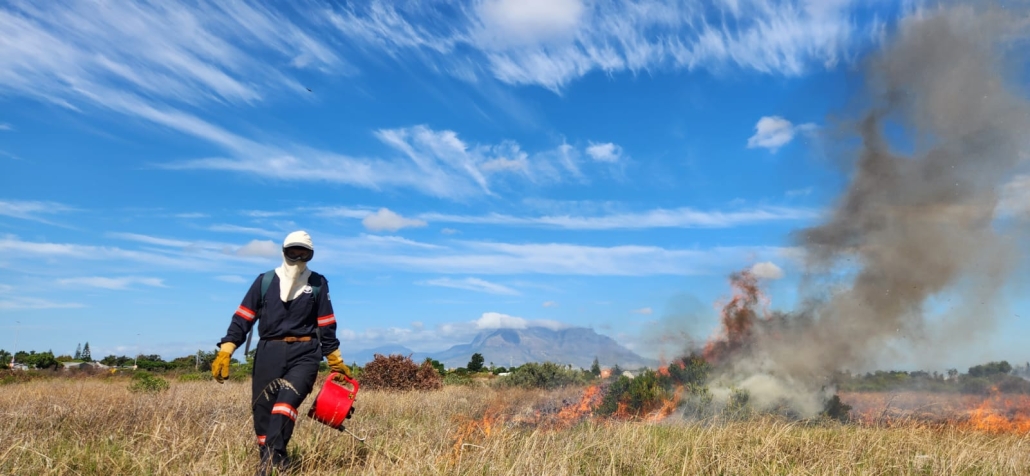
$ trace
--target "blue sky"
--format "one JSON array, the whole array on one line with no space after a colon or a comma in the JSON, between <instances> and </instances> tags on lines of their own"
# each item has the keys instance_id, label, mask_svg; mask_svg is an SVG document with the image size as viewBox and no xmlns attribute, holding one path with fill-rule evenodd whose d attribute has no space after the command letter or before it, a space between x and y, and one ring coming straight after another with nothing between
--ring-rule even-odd
<instances>
[{"instance_id":1,"label":"blue sky","mask_svg":"<svg viewBox=\"0 0 1030 476\"><path fill-rule=\"evenodd\" d=\"M88 340L95 356L141 352L173 357L214 347L251 280L279 263L279 244L290 230L308 230L317 250L310 267L328 276L343 345L357 350L393 343L428 352L467 342L482 328L531 326L589 326L648 356L677 353L687 337L659 347L654 337L687 333L703 341L716 326L715 304L729 294L726 275L744 267L759 270L776 309L794 305L800 269L791 231L816 223L847 183L838 145L829 138L863 91L862 59L913 6L894 2L717 0L703 2L480 0L470 2L238 3L228 7L205 2L9 2L0 7L0 266L0 347L70 352ZM972 365L986 358L1026 358L1014 334L1028 331L1018 320L1001 319L989 342L961 352L950 365Z\"/></svg>"}]
</instances>

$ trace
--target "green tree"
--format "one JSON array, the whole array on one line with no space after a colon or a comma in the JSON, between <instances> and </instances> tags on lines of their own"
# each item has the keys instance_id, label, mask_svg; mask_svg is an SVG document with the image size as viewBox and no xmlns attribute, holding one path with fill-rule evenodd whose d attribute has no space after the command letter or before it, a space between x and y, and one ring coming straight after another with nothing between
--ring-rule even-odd
<instances>
[{"instance_id":1,"label":"green tree","mask_svg":"<svg viewBox=\"0 0 1030 476\"><path fill-rule=\"evenodd\" d=\"M74 354L74 360L80 360L82 356L82 352L81 343L79 343Z\"/></svg>"},{"instance_id":2,"label":"green tree","mask_svg":"<svg viewBox=\"0 0 1030 476\"><path fill-rule=\"evenodd\" d=\"M432 367L442 376L446 375L446 369L444 365L440 362L438 360L427 357L424 362L428 363Z\"/></svg>"},{"instance_id":3,"label":"green tree","mask_svg":"<svg viewBox=\"0 0 1030 476\"><path fill-rule=\"evenodd\" d=\"M10 352L6 351L7 350L0 349L0 368L5 368L9 365L11 360L11 356Z\"/></svg>"},{"instance_id":4,"label":"green tree","mask_svg":"<svg viewBox=\"0 0 1030 476\"><path fill-rule=\"evenodd\" d=\"M595 377L600 376L601 372L601 368L600 367L598 358L595 355L595 358L592 363L591 366L590 371Z\"/></svg>"},{"instance_id":5,"label":"green tree","mask_svg":"<svg viewBox=\"0 0 1030 476\"><path fill-rule=\"evenodd\" d=\"M82 349L80 357L84 362L92 362L92 360L88 340Z\"/></svg>"},{"instance_id":6,"label":"green tree","mask_svg":"<svg viewBox=\"0 0 1030 476\"><path fill-rule=\"evenodd\" d=\"M474 353L471 358L466 368L471 372L479 372L483 370L485 360L482 354L478 353Z\"/></svg>"}]
</instances>

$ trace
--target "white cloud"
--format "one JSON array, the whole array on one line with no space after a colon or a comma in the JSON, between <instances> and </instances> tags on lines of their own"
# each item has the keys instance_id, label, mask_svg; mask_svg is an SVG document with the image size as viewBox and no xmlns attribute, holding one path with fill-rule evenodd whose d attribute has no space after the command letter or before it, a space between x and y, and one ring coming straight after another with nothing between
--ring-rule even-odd
<instances>
[{"instance_id":1,"label":"white cloud","mask_svg":"<svg viewBox=\"0 0 1030 476\"><path fill-rule=\"evenodd\" d=\"M458 232L460 231L450 228L444 228L440 230L441 233L445 235L452 235L460 233Z\"/></svg>"},{"instance_id":2,"label":"white cloud","mask_svg":"<svg viewBox=\"0 0 1030 476\"><path fill-rule=\"evenodd\" d=\"M313 25L298 25L288 13L245 2L207 4L199 8L184 4L164 2L116 2L97 4L74 3L42 6L27 2L10 4L0 10L0 30L6 33L0 41L5 58L0 88L74 109L86 102L104 101L94 93L103 89L140 90L145 96L169 103L192 104L205 101L245 104L260 101L270 89L292 89L301 95L302 88L280 65L288 62L292 67L343 71L347 65L329 47L317 40Z\"/></svg>"},{"instance_id":3,"label":"white cloud","mask_svg":"<svg viewBox=\"0 0 1030 476\"><path fill-rule=\"evenodd\" d=\"M651 307L645 307L637 309L631 310L632 313L644 315L649 315L653 314L653 311Z\"/></svg>"},{"instance_id":4,"label":"white cloud","mask_svg":"<svg viewBox=\"0 0 1030 476\"><path fill-rule=\"evenodd\" d=\"M856 20L862 3L847 0L817 2L805 0L753 0L742 6L726 1L687 2L622 0L598 2L527 0L484 0L472 8L457 8L457 15L448 15L418 3L370 2L365 8L339 8L329 16L340 34L365 47L369 54L386 54L400 61L415 59L430 62L432 67L468 81L477 81L476 69L467 66L471 62L506 84L535 84L558 92L570 82L598 70L605 73L700 69L719 72L731 67L773 75L794 76L835 65L878 37L880 21L872 21L859 27Z\"/></svg>"},{"instance_id":5,"label":"white cloud","mask_svg":"<svg viewBox=\"0 0 1030 476\"><path fill-rule=\"evenodd\" d=\"M107 234L107 236L118 239L140 242L153 245L177 248L184 248L191 246L191 242L187 241L163 238L140 234L133 233L113 232Z\"/></svg>"},{"instance_id":6,"label":"white cloud","mask_svg":"<svg viewBox=\"0 0 1030 476\"><path fill-rule=\"evenodd\" d=\"M247 256L273 258L282 256L282 245L276 245L273 241L263 240L252 240L252 241L238 248L234 253L239 256Z\"/></svg>"},{"instance_id":7,"label":"white cloud","mask_svg":"<svg viewBox=\"0 0 1030 476\"><path fill-rule=\"evenodd\" d=\"M13 126L7 123L0 123L0 131L9 131L13 130Z\"/></svg>"},{"instance_id":8,"label":"white cloud","mask_svg":"<svg viewBox=\"0 0 1030 476\"><path fill-rule=\"evenodd\" d=\"M778 116L767 116L759 119L755 127L755 134L748 139L748 148L765 148L775 153L781 147L791 142L797 133L814 130L815 125L810 123L798 125L794 125L790 121Z\"/></svg>"},{"instance_id":9,"label":"white cloud","mask_svg":"<svg viewBox=\"0 0 1030 476\"><path fill-rule=\"evenodd\" d=\"M195 212L190 212L188 213L180 213L173 215L177 218L184 219L190 219L207 218L211 216L205 213Z\"/></svg>"},{"instance_id":10,"label":"white cloud","mask_svg":"<svg viewBox=\"0 0 1030 476\"><path fill-rule=\"evenodd\" d=\"M235 284L243 284L249 282L244 277L237 275L221 275L219 276L215 276L214 279L225 282Z\"/></svg>"},{"instance_id":11,"label":"white cloud","mask_svg":"<svg viewBox=\"0 0 1030 476\"><path fill-rule=\"evenodd\" d=\"M752 266L751 271L753 275L759 278L773 280L777 280L783 278L784 274L783 270L778 266L771 262L760 262Z\"/></svg>"},{"instance_id":12,"label":"white cloud","mask_svg":"<svg viewBox=\"0 0 1030 476\"><path fill-rule=\"evenodd\" d=\"M622 155L622 148L619 146L612 143L592 143L586 149L587 154L591 156L594 160L599 162L614 163L619 161Z\"/></svg>"},{"instance_id":13,"label":"white cloud","mask_svg":"<svg viewBox=\"0 0 1030 476\"><path fill-rule=\"evenodd\" d=\"M289 233L278 231L273 231L260 228L243 226L228 224L217 224L207 227L209 231L229 233L233 233L246 234L266 237L271 238L284 238Z\"/></svg>"},{"instance_id":14,"label":"white cloud","mask_svg":"<svg viewBox=\"0 0 1030 476\"><path fill-rule=\"evenodd\" d=\"M484 312L479 319L474 321L475 329L524 329L530 327L543 327L555 330L560 330L569 326L556 321L539 319L533 320L528 320L523 318L495 312Z\"/></svg>"},{"instance_id":15,"label":"white cloud","mask_svg":"<svg viewBox=\"0 0 1030 476\"><path fill-rule=\"evenodd\" d=\"M548 308L553 307L557 307L558 305L558 303L554 301L545 301L542 305L543 307Z\"/></svg>"},{"instance_id":16,"label":"white cloud","mask_svg":"<svg viewBox=\"0 0 1030 476\"><path fill-rule=\"evenodd\" d=\"M51 309L67 309L82 308L86 306L80 303L60 302L38 298L28 297L17 297L9 300L0 300L0 309L7 310Z\"/></svg>"},{"instance_id":17,"label":"white cloud","mask_svg":"<svg viewBox=\"0 0 1030 476\"><path fill-rule=\"evenodd\" d=\"M805 188L789 190L784 194L788 197L793 197L806 196L810 195L814 191L814 187L810 186Z\"/></svg>"},{"instance_id":18,"label":"white cloud","mask_svg":"<svg viewBox=\"0 0 1030 476\"><path fill-rule=\"evenodd\" d=\"M425 281L417 283L418 284L433 286L446 287L500 295L520 295L520 292L510 287L490 282L477 278L471 277L463 279L453 279L444 277Z\"/></svg>"},{"instance_id":19,"label":"white cloud","mask_svg":"<svg viewBox=\"0 0 1030 476\"><path fill-rule=\"evenodd\" d=\"M387 231L394 232L403 228L414 227L424 227L428 224L423 220L405 218L386 208L380 208L376 213L368 214L362 221L363 226L370 231Z\"/></svg>"},{"instance_id":20,"label":"white cloud","mask_svg":"<svg viewBox=\"0 0 1030 476\"><path fill-rule=\"evenodd\" d=\"M59 203L46 201L0 200L0 216L6 216L50 224L54 224L39 215L56 214L70 212L76 209Z\"/></svg>"},{"instance_id":21,"label":"white cloud","mask_svg":"<svg viewBox=\"0 0 1030 476\"><path fill-rule=\"evenodd\" d=\"M66 286L92 287L113 290L122 290L129 289L131 285L136 284L144 285L154 287L166 287L162 279L158 278L129 276L114 278L94 276L92 277L80 277L59 279L57 283Z\"/></svg>"},{"instance_id":22,"label":"white cloud","mask_svg":"<svg viewBox=\"0 0 1030 476\"><path fill-rule=\"evenodd\" d=\"M1017 175L1001 187L998 208L1000 214L1006 216L1016 216L1024 218L1030 218L1030 175Z\"/></svg>"},{"instance_id":23,"label":"white cloud","mask_svg":"<svg viewBox=\"0 0 1030 476\"><path fill-rule=\"evenodd\" d=\"M534 217L521 217L496 213L476 216L429 213L423 214L419 217L432 222L542 227L590 230L665 228L721 228L773 221L787 221L804 220L816 218L817 214L814 210L802 208L774 207L761 207L753 209L732 211L701 211L688 208L668 209L656 209L642 212L624 213L615 213L599 216L554 215Z\"/></svg>"},{"instance_id":24,"label":"white cloud","mask_svg":"<svg viewBox=\"0 0 1030 476\"><path fill-rule=\"evenodd\" d=\"M526 273L530 274L616 276L690 275L721 273L726 269L742 267L756 257L766 259L781 255L783 248L763 247L736 247L701 249L670 249L653 246L627 245L607 247L556 243L507 243L472 241L454 241L445 246L429 249L406 246L387 246L362 240L346 241L346 246L334 249L331 258L334 262L351 267L362 267L379 269L390 268L414 272L449 274L505 275Z\"/></svg>"}]
</instances>

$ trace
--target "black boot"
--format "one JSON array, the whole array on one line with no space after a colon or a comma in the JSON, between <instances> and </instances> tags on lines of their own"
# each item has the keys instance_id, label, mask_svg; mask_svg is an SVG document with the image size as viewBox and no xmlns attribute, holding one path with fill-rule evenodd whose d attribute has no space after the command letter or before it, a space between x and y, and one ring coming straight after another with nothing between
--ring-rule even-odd
<instances>
[{"instance_id":1,"label":"black boot","mask_svg":"<svg viewBox=\"0 0 1030 476\"><path fill-rule=\"evenodd\" d=\"M273 461L271 449L264 445L260 445L259 448L260 461L255 476L271 476L273 473Z\"/></svg>"}]
</instances>

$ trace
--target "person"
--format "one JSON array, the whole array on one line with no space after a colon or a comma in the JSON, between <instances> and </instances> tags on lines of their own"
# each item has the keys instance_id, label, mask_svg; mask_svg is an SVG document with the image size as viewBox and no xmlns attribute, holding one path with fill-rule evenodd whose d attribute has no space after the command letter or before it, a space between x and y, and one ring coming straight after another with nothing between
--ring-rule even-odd
<instances>
[{"instance_id":1,"label":"person","mask_svg":"<svg viewBox=\"0 0 1030 476\"><path fill-rule=\"evenodd\" d=\"M331 370L350 377L351 372L342 359L336 334L336 321L332 307L327 278L308 269L307 264L314 256L312 239L305 231L295 231L285 238L282 249L283 263L276 268L266 291L262 293L263 273L253 282L231 319L226 335L218 342L219 350L212 365L212 375L221 384L228 376L232 353L243 343L257 320L259 337L255 352L252 379L252 401L253 421L260 457L258 474L269 474L272 470L285 471L290 464L286 449L295 427L299 407L313 387L321 360L324 356Z\"/></svg>"}]
</instances>

